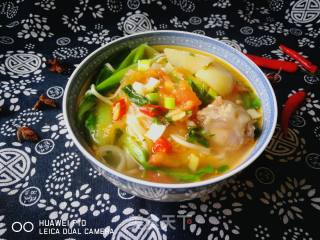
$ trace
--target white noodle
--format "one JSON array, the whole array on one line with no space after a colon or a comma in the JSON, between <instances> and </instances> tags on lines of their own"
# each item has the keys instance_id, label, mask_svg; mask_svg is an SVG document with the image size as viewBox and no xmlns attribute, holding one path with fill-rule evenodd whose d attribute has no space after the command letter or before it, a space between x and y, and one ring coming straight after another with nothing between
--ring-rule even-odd
<instances>
[{"instance_id":1,"label":"white noodle","mask_svg":"<svg viewBox=\"0 0 320 240\"><path fill-rule=\"evenodd\" d=\"M120 148L116 146L112 145L107 145L100 147L97 149L97 153L101 156L105 153L109 151L116 155L118 159L119 162L117 166L116 165L116 170L121 171L123 171L128 164L127 161L129 161L126 152Z\"/></svg>"},{"instance_id":2,"label":"white noodle","mask_svg":"<svg viewBox=\"0 0 320 240\"><path fill-rule=\"evenodd\" d=\"M204 154L208 154L207 155L211 154L211 151L208 149L198 145L190 143L186 141L185 141L183 137L175 134L171 134L173 135L170 135L173 140L179 144L185 147L197 150Z\"/></svg>"},{"instance_id":3,"label":"white noodle","mask_svg":"<svg viewBox=\"0 0 320 240\"><path fill-rule=\"evenodd\" d=\"M94 84L92 84L90 89L91 93L95 96L100 100L107 104L112 105L112 102L109 100L110 99L100 94L96 89Z\"/></svg>"}]
</instances>

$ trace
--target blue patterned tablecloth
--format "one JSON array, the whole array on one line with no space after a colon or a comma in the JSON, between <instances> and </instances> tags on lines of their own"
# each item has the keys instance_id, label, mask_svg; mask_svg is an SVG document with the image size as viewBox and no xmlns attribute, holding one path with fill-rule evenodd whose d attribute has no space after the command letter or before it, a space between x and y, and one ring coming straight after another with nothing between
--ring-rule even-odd
<instances>
[{"instance_id":1,"label":"blue patterned tablecloth","mask_svg":"<svg viewBox=\"0 0 320 240\"><path fill-rule=\"evenodd\" d=\"M83 58L95 49L121 36L147 30L164 29L174 29L194 32L216 38L243 52L287 60L291 60L278 49L278 44L283 43L297 50L319 65L320 0L278 0L258 1L218 0L214 1L186 0L104 0L74 0L70 1L50 0L2 0L0 4L0 128L0 239L117 239L165 240L170 239L212 239L216 240L241 239L280 239L285 240L320 239L319 221L320 217L320 102L320 79L300 70L295 74L280 73L280 78L273 84L280 110L288 95L302 88L308 91L306 100L290 121L289 134L284 138L278 127L268 147L257 161L240 174L231 179L217 192L203 199L180 203L160 203L144 200L122 192L98 174L75 147L68 134L61 110L62 97L69 74L57 74L49 71L45 63L49 59L56 57L72 66L79 64ZM42 139L38 143L16 142L16 127L25 125L35 129ZM43 108L38 111L31 110L33 105L42 92L59 103L59 108ZM67 222L72 227L56 226Z\"/></svg>"}]
</instances>

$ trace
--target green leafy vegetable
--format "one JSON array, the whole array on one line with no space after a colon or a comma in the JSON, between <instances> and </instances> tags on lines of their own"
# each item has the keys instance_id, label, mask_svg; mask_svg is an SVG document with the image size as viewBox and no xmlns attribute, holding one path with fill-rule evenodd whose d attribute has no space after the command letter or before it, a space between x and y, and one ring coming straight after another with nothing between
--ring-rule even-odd
<instances>
[{"instance_id":1,"label":"green leafy vegetable","mask_svg":"<svg viewBox=\"0 0 320 240\"><path fill-rule=\"evenodd\" d=\"M201 179L204 175L213 173L214 169L212 166L209 165L202 168L195 172L183 171L174 170L168 169L164 170L162 169L163 172L179 181L186 182L193 182L200 181Z\"/></svg>"},{"instance_id":2,"label":"green leafy vegetable","mask_svg":"<svg viewBox=\"0 0 320 240\"><path fill-rule=\"evenodd\" d=\"M218 166L217 170L219 173L223 173L229 170L229 166L227 165L223 165L219 167Z\"/></svg>"},{"instance_id":3,"label":"green leafy vegetable","mask_svg":"<svg viewBox=\"0 0 320 240\"><path fill-rule=\"evenodd\" d=\"M94 136L96 129L96 118L93 112L90 111L88 114L87 118L85 120L84 125L87 131L87 133L90 137L91 139L93 135Z\"/></svg>"},{"instance_id":4,"label":"green leafy vegetable","mask_svg":"<svg viewBox=\"0 0 320 240\"><path fill-rule=\"evenodd\" d=\"M159 54L159 52L157 50L150 46L146 44L145 45L145 53L146 57L151 58Z\"/></svg>"},{"instance_id":5,"label":"green leafy vegetable","mask_svg":"<svg viewBox=\"0 0 320 240\"><path fill-rule=\"evenodd\" d=\"M137 50L133 58L133 63L136 63L143 58L146 44L142 44L140 45L136 48Z\"/></svg>"},{"instance_id":6,"label":"green leafy vegetable","mask_svg":"<svg viewBox=\"0 0 320 240\"><path fill-rule=\"evenodd\" d=\"M123 90L123 92L127 95L132 102L139 106L142 106L147 104L151 102L145 97L139 94L133 89L132 84L131 86L130 84L121 89Z\"/></svg>"},{"instance_id":7,"label":"green leafy vegetable","mask_svg":"<svg viewBox=\"0 0 320 240\"><path fill-rule=\"evenodd\" d=\"M81 125L82 124L89 110L91 110L96 104L97 100L95 96L90 94L86 94L80 104L79 107L77 115L78 121Z\"/></svg>"},{"instance_id":8,"label":"green leafy vegetable","mask_svg":"<svg viewBox=\"0 0 320 240\"><path fill-rule=\"evenodd\" d=\"M114 135L113 134L109 134L107 138L105 134L105 129L112 124L112 108L110 105L100 102L96 105L95 112L95 128L94 135L92 135L92 136L94 140L98 145L111 144L113 143L114 139L113 140Z\"/></svg>"},{"instance_id":9,"label":"green leafy vegetable","mask_svg":"<svg viewBox=\"0 0 320 240\"><path fill-rule=\"evenodd\" d=\"M243 93L241 97L243 105L244 108L247 109L253 108L255 109L259 109L261 106L261 102L260 100L255 94L251 93Z\"/></svg>"},{"instance_id":10,"label":"green leafy vegetable","mask_svg":"<svg viewBox=\"0 0 320 240\"><path fill-rule=\"evenodd\" d=\"M207 138L206 140L206 135L203 129L204 128L198 127L189 127L188 130L187 137L187 141L193 143L197 143L205 147L209 147L209 144Z\"/></svg>"},{"instance_id":11,"label":"green leafy vegetable","mask_svg":"<svg viewBox=\"0 0 320 240\"><path fill-rule=\"evenodd\" d=\"M97 77L96 84L98 84L104 80L110 77L114 72L114 70L113 72L109 64L110 63L107 63L103 65Z\"/></svg>"},{"instance_id":12,"label":"green leafy vegetable","mask_svg":"<svg viewBox=\"0 0 320 240\"><path fill-rule=\"evenodd\" d=\"M123 69L119 71L117 71L112 75L100 83L96 86L96 90L100 92L101 91L105 91L109 90L113 88L119 84L121 80L130 68L131 69L132 69L136 67L136 64L135 64L128 66L129 67Z\"/></svg>"},{"instance_id":13,"label":"green leafy vegetable","mask_svg":"<svg viewBox=\"0 0 320 240\"><path fill-rule=\"evenodd\" d=\"M126 68L134 63L134 61L133 60L136 54L138 48L136 48L132 50L131 51L127 56L120 64L118 68L117 67L116 71L119 71Z\"/></svg>"},{"instance_id":14,"label":"green leafy vegetable","mask_svg":"<svg viewBox=\"0 0 320 240\"><path fill-rule=\"evenodd\" d=\"M134 138L127 134L123 134L122 136L122 140L121 140L123 148L141 165L145 168L149 168L148 163L147 165L148 155L149 155L147 150L142 147Z\"/></svg>"},{"instance_id":15,"label":"green leafy vegetable","mask_svg":"<svg viewBox=\"0 0 320 240\"><path fill-rule=\"evenodd\" d=\"M189 77L188 80L188 82L192 89L196 94L197 96L201 101L202 102L201 107L204 107L211 103L218 94L205 83L194 78L193 77Z\"/></svg>"},{"instance_id":16,"label":"green leafy vegetable","mask_svg":"<svg viewBox=\"0 0 320 240\"><path fill-rule=\"evenodd\" d=\"M108 57L107 61L117 70L125 58L130 54L131 50L127 47L116 52L109 57Z\"/></svg>"},{"instance_id":17,"label":"green leafy vegetable","mask_svg":"<svg viewBox=\"0 0 320 240\"><path fill-rule=\"evenodd\" d=\"M139 60L143 58L145 49L147 45L145 44L140 44L140 45L133 49L127 56L120 64L116 71L119 71L126 68L131 65L137 63L138 61Z\"/></svg>"}]
</instances>

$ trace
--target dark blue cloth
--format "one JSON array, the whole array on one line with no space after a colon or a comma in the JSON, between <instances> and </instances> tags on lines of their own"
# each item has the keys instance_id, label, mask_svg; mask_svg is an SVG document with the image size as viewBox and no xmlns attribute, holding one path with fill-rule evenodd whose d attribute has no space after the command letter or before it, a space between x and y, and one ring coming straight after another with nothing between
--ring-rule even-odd
<instances>
[{"instance_id":1,"label":"dark blue cloth","mask_svg":"<svg viewBox=\"0 0 320 240\"><path fill-rule=\"evenodd\" d=\"M283 136L278 127L268 147L260 157L242 173L227 181L221 189L204 199L181 203L160 203L143 200L120 191L97 173L72 143L65 127L61 108L62 94L70 73L58 74L49 71L44 62L55 57L73 67L96 48L121 36L147 30L174 29L195 32L219 39L242 52L293 61L278 49L280 42L300 52L316 64L320 63L318 59L320 0L301 0L237 1L223 0L211 1L189 0L139 0L117 1L77 0L69 1L47 0L7 0L0 3L0 186L0 239L208 239L319 239L320 200L319 178L320 168L320 127L319 78L301 70L294 74L279 72L279 78L273 84L280 109L289 95L302 88L308 92L306 100L291 118L288 136ZM39 134L41 141L37 143L17 143L15 130L20 126L29 126ZM57 100L58 108L44 107L37 111L31 109L41 93ZM70 224L74 227L58 226L57 224Z\"/></svg>"}]
</instances>

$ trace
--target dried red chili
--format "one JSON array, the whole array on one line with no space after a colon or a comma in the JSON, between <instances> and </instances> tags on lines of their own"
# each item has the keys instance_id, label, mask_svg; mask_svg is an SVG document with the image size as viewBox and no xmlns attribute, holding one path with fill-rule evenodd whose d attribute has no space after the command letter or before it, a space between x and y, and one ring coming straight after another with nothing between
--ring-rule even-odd
<instances>
[{"instance_id":1,"label":"dried red chili","mask_svg":"<svg viewBox=\"0 0 320 240\"><path fill-rule=\"evenodd\" d=\"M60 60L56 58L52 58L54 59L49 59L48 58L47 63L49 66L49 70L52 72L58 73L62 73L67 69L62 65Z\"/></svg>"},{"instance_id":2,"label":"dried red chili","mask_svg":"<svg viewBox=\"0 0 320 240\"><path fill-rule=\"evenodd\" d=\"M37 110L38 109L43 105L41 104L47 105L45 106L53 107L53 108L57 107L56 101L52 99L48 98L43 94L41 94L39 98L35 104L34 103L33 109Z\"/></svg>"},{"instance_id":3,"label":"dried red chili","mask_svg":"<svg viewBox=\"0 0 320 240\"><path fill-rule=\"evenodd\" d=\"M286 45L280 44L279 47L281 51L300 63L301 64L303 68L312 73L316 73L318 70L318 66L315 65L310 61L301 55L301 54L294 50L285 46Z\"/></svg>"},{"instance_id":4,"label":"dried red chili","mask_svg":"<svg viewBox=\"0 0 320 240\"><path fill-rule=\"evenodd\" d=\"M245 55L249 58L260 67L262 67L275 70L281 70L287 72L293 73L297 71L298 67L298 66L296 63L287 61L284 61L262 57L249 54L247 54Z\"/></svg>"},{"instance_id":5,"label":"dried red chili","mask_svg":"<svg viewBox=\"0 0 320 240\"><path fill-rule=\"evenodd\" d=\"M288 129L289 121L291 116L297 109L304 100L305 100L306 94L304 90L302 90L295 93L289 97L288 98L285 103L282 109L281 118L281 128L283 132L286 135L288 133Z\"/></svg>"},{"instance_id":6,"label":"dried red chili","mask_svg":"<svg viewBox=\"0 0 320 240\"><path fill-rule=\"evenodd\" d=\"M39 140L39 138L36 132L32 129L28 127L24 126L23 127L19 127L17 130L17 133L16 133L18 141L21 142L22 140L27 141L31 141L35 142Z\"/></svg>"}]
</instances>

